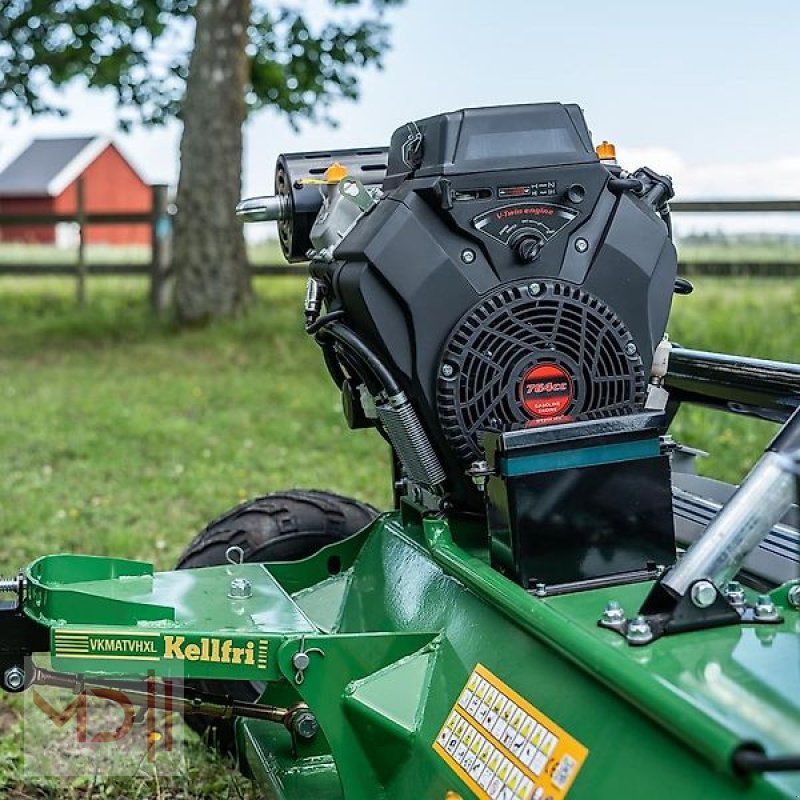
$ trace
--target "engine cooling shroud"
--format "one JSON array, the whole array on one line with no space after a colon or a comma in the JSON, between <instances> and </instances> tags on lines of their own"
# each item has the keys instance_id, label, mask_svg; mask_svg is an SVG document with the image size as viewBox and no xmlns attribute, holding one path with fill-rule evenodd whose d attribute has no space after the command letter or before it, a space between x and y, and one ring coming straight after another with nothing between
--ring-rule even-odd
<instances>
[{"instance_id":1,"label":"engine cooling shroud","mask_svg":"<svg viewBox=\"0 0 800 800\"><path fill-rule=\"evenodd\" d=\"M503 430L513 426L623 415L643 406L647 384L644 365L633 338L624 323L605 302L577 286L565 282L549 280L501 287L474 305L459 321L444 348L437 383L437 409L442 430L451 447L465 463L481 456L478 435L486 429Z\"/></svg>"}]
</instances>

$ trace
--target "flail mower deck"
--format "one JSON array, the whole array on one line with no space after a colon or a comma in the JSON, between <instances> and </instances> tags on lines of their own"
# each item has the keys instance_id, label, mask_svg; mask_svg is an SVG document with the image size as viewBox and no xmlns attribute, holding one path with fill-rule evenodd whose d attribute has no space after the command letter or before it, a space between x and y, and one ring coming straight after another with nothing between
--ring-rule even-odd
<instances>
[{"instance_id":1,"label":"flail mower deck","mask_svg":"<svg viewBox=\"0 0 800 800\"><path fill-rule=\"evenodd\" d=\"M669 216L672 181L647 168L625 173L606 142L594 149L580 108L546 104L464 110L411 123L395 132L389 148L284 155L278 159L275 196L245 201L238 211L246 221L277 220L286 258L310 261L305 320L341 393L349 426L376 428L393 448L396 508L384 514L324 492L283 492L240 507L208 527L189 548L179 570L159 574L143 562L75 555L45 555L1 587L14 595L0 613L0 674L8 691L44 682L79 689L144 672L182 682L177 708L232 749L269 798L481 798L527 800L622 798L795 798L800 796L800 538L796 502L800 457L800 366L673 347L664 335L673 294L690 294L692 285L677 276ZM773 420L780 426L776 438L738 489L695 475L695 452L672 441L667 430L680 405L687 402ZM26 656L49 651L51 667L33 666Z\"/></svg>"}]
</instances>

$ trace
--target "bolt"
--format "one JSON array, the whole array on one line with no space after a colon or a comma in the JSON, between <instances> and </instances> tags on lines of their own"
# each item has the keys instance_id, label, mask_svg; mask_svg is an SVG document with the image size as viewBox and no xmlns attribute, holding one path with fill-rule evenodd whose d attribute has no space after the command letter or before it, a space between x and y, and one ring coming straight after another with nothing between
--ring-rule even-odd
<instances>
[{"instance_id":1,"label":"bolt","mask_svg":"<svg viewBox=\"0 0 800 800\"><path fill-rule=\"evenodd\" d=\"M584 238L579 238L575 240L574 246L577 252L581 253L585 253L589 249L589 245L588 241Z\"/></svg>"},{"instance_id":2,"label":"bolt","mask_svg":"<svg viewBox=\"0 0 800 800\"><path fill-rule=\"evenodd\" d=\"M248 599L252 594L252 586L249 580L242 578L235 578L231 580L228 597L236 599Z\"/></svg>"},{"instance_id":3,"label":"bolt","mask_svg":"<svg viewBox=\"0 0 800 800\"><path fill-rule=\"evenodd\" d=\"M446 363L441 366L441 373L443 377L448 378L452 377L455 371L454 367L450 364Z\"/></svg>"},{"instance_id":4,"label":"bolt","mask_svg":"<svg viewBox=\"0 0 800 800\"><path fill-rule=\"evenodd\" d=\"M543 292L543 288L541 284L537 283L532 283L528 285L527 290L530 296L534 297L539 296Z\"/></svg>"},{"instance_id":5,"label":"bolt","mask_svg":"<svg viewBox=\"0 0 800 800\"><path fill-rule=\"evenodd\" d=\"M298 737L305 739L310 739L314 737L319 729L319 724L314 714L308 710L300 710L293 715L292 720L292 726Z\"/></svg>"},{"instance_id":6,"label":"bolt","mask_svg":"<svg viewBox=\"0 0 800 800\"><path fill-rule=\"evenodd\" d=\"M800 584L796 584L790 588L787 596L788 602L793 608L800 610Z\"/></svg>"},{"instance_id":7,"label":"bolt","mask_svg":"<svg viewBox=\"0 0 800 800\"><path fill-rule=\"evenodd\" d=\"M726 598L730 604L736 607L744 605L746 601L745 594L742 585L737 581L729 581L726 585L724 592Z\"/></svg>"},{"instance_id":8,"label":"bolt","mask_svg":"<svg viewBox=\"0 0 800 800\"><path fill-rule=\"evenodd\" d=\"M625 615L624 610L618 601L612 600L607 603L603 612L601 619L601 624L608 626L617 626L622 624L625 620Z\"/></svg>"},{"instance_id":9,"label":"bolt","mask_svg":"<svg viewBox=\"0 0 800 800\"><path fill-rule=\"evenodd\" d=\"M536 596L543 597L547 595L547 585L541 582L537 582L534 589L534 593Z\"/></svg>"},{"instance_id":10,"label":"bolt","mask_svg":"<svg viewBox=\"0 0 800 800\"><path fill-rule=\"evenodd\" d=\"M715 601L717 594L714 584L707 580L699 580L691 587L691 598L692 602L697 608L704 609L709 608Z\"/></svg>"},{"instance_id":11,"label":"bolt","mask_svg":"<svg viewBox=\"0 0 800 800\"><path fill-rule=\"evenodd\" d=\"M650 625L644 616L639 615L629 621L626 634L627 641L632 644L646 644L653 640L653 633Z\"/></svg>"},{"instance_id":12,"label":"bolt","mask_svg":"<svg viewBox=\"0 0 800 800\"><path fill-rule=\"evenodd\" d=\"M778 620L778 615L777 608L769 595L759 595L756 602L754 610L754 618L758 621L768 622Z\"/></svg>"},{"instance_id":13,"label":"bolt","mask_svg":"<svg viewBox=\"0 0 800 800\"><path fill-rule=\"evenodd\" d=\"M480 491L484 491L490 474L488 463L484 460L479 460L471 463L470 467L467 471L467 475L469 476L476 487Z\"/></svg>"},{"instance_id":14,"label":"bolt","mask_svg":"<svg viewBox=\"0 0 800 800\"><path fill-rule=\"evenodd\" d=\"M625 345L625 353L629 356L634 356L637 352L637 346L632 340Z\"/></svg>"},{"instance_id":15,"label":"bolt","mask_svg":"<svg viewBox=\"0 0 800 800\"><path fill-rule=\"evenodd\" d=\"M352 181L348 181L342 185L342 191L350 197L354 197L358 196L360 190L359 189L358 184Z\"/></svg>"},{"instance_id":16,"label":"bolt","mask_svg":"<svg viewBox=\"0 0 800 800\"><path fill-rule=\"evenodd\" d=\"M462 262L466 264L470 264L474 262L476 257L475 251L469 248L465 248L461 253L461 258Z\"/></svg>"},{"instance_id":17,"label":"bolt","mask_svg":"<svg viewBox=\"0 0 800 800\"><path fill-rule=\"evenodd\" d=\"M19 692L24 688L25 678L24 672L18 665L7 668L3 676L3 684L6 690L10 692Z\"/></svg>"}]
</instances>

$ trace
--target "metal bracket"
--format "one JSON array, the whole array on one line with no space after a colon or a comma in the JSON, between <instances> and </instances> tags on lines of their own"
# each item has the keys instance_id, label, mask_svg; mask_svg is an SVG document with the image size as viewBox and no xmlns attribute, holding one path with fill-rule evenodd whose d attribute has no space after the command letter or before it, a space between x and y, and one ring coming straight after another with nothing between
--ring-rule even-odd
<instances>
[{"instance_id":1,"label":"metal bracket","mask_svg":"<svg viewBox=\"0 0 800 800\"><path fill-rule=\"evenodd\" d=\"M741 585L734 582L728 585L724 594L711 582L703 578L694 582L684 596L674 597L659 584L655 585L636 616L628 618L618 603L612 601L606 607L597 625L612 630L623 636L631 647L646 645L664 636L690 631L737 624L782 624L783 618L768 595L761 595L755 603L746 602Z\"/></svg>"}]
</instances>

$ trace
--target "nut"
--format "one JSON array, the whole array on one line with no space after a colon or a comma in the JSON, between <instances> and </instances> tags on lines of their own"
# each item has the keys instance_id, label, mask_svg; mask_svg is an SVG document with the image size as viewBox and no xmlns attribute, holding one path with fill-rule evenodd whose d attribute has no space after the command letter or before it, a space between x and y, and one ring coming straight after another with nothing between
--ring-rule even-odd
<instances>
[{"instance_id":1,"label":"nut","mask_svg":"<svg viewBox=\"0 0 800 800\"><path fill-rule=\"evenodd\" d=\"M228 597L235 599L248 599L252 594L252 586L249 580L240 577L231 580Z\"/></svg>"},{"instance_id":2,"label":"nut","mask_svg":"<svg viewBox=\"0 0 800 800\"><path fill-rule=\"evenodd\" d=\"M18 665L7 668L3 676L3 685L6 690L10 692L19 692L24 688L25 680L25 673Z\"/></svg>"},{"instance_id":3,"label":"nut","mask_svg":"<svg viewBox=\"0 0 800 800\"><path fill-rule=\"evenodd\" d=\"M725 587L724 594L729 603L736 607L745 605L746 599L742 585L737 581L729 581Z\"/></svg>"},{"instance_id":4,"label":"nut","mask_svg":"<svg viewBox=\"0 0 800 800\"><path fill-rule=\"evenodd\" d=\"M604 610L600 621L603 626L615 627L621 625L625 620L625 615L624 610L618 601L612 600L607 603Z\"/></svg>"},{"instance_id":5,"label":"nut","mask_svg":"<svg viewBox=\"0 0 800 800\"><path fill-rule=\"evenodd\" d=\"M300 710L295 713L292 718L292 727L297 736L304 739L310 739L314 737L319 729L319 724L314 714L309 710Z\"/></svg>"},{"instance_id":6,"label":"nut","mask_svg":"<svg viewBox=\"0 0 800 800\"><path fill-rule=\"evenodd\" d=\"M800 610L800 584L796 584L789 589L787 597L789 605L796 609Z\"/></svg>"},{"instance_id":7,"label":"nut","mask_svg":"<svg viewBox=\"0 0 800 800\"><path fill-rule=\"evenodd\" d=\"M448 363L444 363L441 368L441 373L443 377L448 378L452 377L455 371L453 366Z\"/></svg>"},{"instance_id":8,"label":"nut","mask_svg":"<svg viewBox=\"0 0 800 800\"><path fill-rule=\"evenodd\" d=\"M754 618L758 621L767 622L776 621L779 617L776 606L769 595L759 595L756 602L754 610Z\"/></svg>"},{"instance_id":9,"label":"nut","mask_svg":"<svg viewBox=\"0 0 800 800\"><path fill-rule=\"evenodd\" d=\"M632 644L646 644L653 640L653 633L650 624L644 616L639 615L631 620L628 624L626 635L627 641Z\"/></svg>"}]
</instances>

